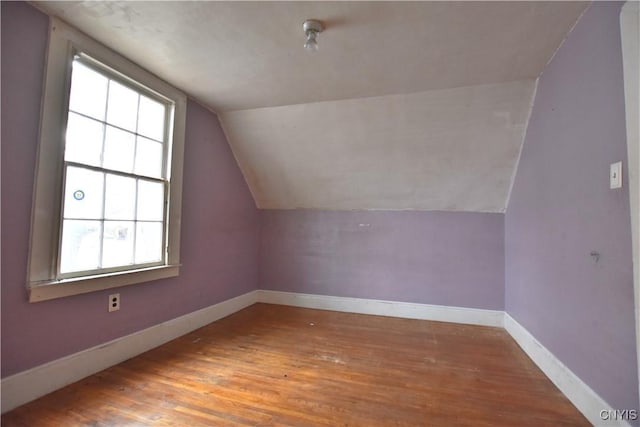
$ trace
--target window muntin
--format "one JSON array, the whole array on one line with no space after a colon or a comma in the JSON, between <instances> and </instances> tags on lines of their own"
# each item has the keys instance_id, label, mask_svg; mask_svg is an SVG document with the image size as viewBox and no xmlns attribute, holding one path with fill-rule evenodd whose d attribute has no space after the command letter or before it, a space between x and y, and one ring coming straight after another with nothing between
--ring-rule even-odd
<instances>
[{"instance_id":1,"label":"window muntin","mask_svg":"<svg viewBox=\"0 0 640 427\"><path fill-rule=\"evenodd\" d=\"M51 17L44 81L38 152L36 163L28 264L26 285L30 303L178 276L180 271L181 207L187 98L183 93L120 55L56 18ZM138 104L143 106L136 118L136 128L121 117L117 109L107 110L109 78L120 84L115 91L126 96L131 89L139 93ZM67 188L67 179L72 167L94 177L90 184L104 193L87 195ZM141 204L147 210L138 212L138 187L152 185L164 187L162 215L149 201ZM84 209L69 209L67 219L63 218L64 205L76 200L74 196L80 198L94 195L92 204ZM83 251L75 265L61 264L63 249L73 248L77 245L76 252ZM83 60L75 67L77 91L70 92L73 59L77 56ZM162 128L155 119L163 108L166 115ZM158 147L161 147L162 165L157 167ZM79 239L78 234L85 236L82 243L66 243ZM121 265L132 257L136 265ZM111 238L112 245L104 245L104 236ZM130 238L135 234L138 244L134 246ZM67 226L63 237L62 226L66 219ZM89 270L97 265L104 267L99 270Z\"/></svg>"},{"instance_id":2,"label":"window muntin","mask_svg":"<svg viewBox=\"0 0 640 427\"><path fill-rule=\"evenodd\" d=\"M87 56L75 55L72 63L71 82L64 155L64 189L58 267L58 277L64 278L161 265L166 262L166 209L168 191L167 164L170 151L169 128L173 106L169 100L160 100L144 87L132 84L123 84L118 77Z\"/></svg>"}]
</instances>

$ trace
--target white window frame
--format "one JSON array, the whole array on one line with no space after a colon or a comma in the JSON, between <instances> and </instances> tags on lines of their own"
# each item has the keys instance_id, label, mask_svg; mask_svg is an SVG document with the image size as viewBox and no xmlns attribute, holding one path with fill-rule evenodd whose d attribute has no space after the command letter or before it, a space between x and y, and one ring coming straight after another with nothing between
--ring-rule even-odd
<instances>
[{"instance_id":1,"label":"white window frame","mask_svg":"<svg viewBox=\"0 0 640 427\"><path fill-rule=\"evenodd\" d=\"M27 287L30 303L177 276L180 268L180 232L184 141L186 114L186 95L130 61L56 18L51 17L50 21L49 42L41 111L39 144L33 198ZM164 265L145 268L134 267L130 270L68 278L59 278L58 273L59 241L60 237L63 191L64 140L67 117L73 55L81 52L130 79L158 93L174 102L173 134L170 161L170 173L167 224L167 252Z\"/></svg>"}]
</instances>

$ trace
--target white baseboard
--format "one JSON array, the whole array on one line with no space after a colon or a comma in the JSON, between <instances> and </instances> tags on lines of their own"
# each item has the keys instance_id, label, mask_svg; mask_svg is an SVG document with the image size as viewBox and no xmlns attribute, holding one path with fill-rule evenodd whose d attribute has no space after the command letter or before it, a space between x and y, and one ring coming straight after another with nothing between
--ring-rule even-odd
<instances>
[{"instance_id":1,"label":"white baseboard","mask_svg":"<svg viewBox=\"0 0 640 427\"><path fill-rule=\"evenodd\" d=\"M258 302L367 314L474 324L502 327L502 312L498 311L385 301L256 290L137 332L47 363L2 379L0 384L1 392L1 412L4 413L49 393L142 353Z\"/></svg>"},{"instance_id":2,"label":"white baseboard","mask_svg":"<svg viewBox=\"0 0 640 427\"><path fill-rule=\"evenodd\" d=\"M504 313L504 327L516 342L523 350L543 372L587 419L595 426L619 426L630 427L628 422L621 420L603 420L600 415L602 410L614 410L611 406L576 375L545 347L527 330L507 313Z\"/></svg>"},{"instance_id":3,"label":"white baseboard","mask_svg":"<svg viewBox=\"0 0 640 427\"><path fill-rule=\"evenodd\" d=\"M182 316L137 332L53 361L2 379L1 384L1 411L4 413L28 402L128 359L236 312L257 302L257 290L242 295Z\"/></svg>"},{"instance_id":4,"label":"white baseboard","mask_svg":"<svg viewBox=\"0 0 640 427\"><path fill-rule=\"evenodd\" d=\"M256 290L103 344L47 363L1 380L1 412L6 412L35 399L142 353L258 302L354 313L499 327L503 327L533 361L590 422L597 426L629 426L628 422L612 420L605 421L600 418L600 411L613 408L571 371L522 326L509 315L502 311L378 300L329 296L262 290Z\"/></svg>"},{"instance_id":5,"label":"white baseboard","mask_svg":"<svg viewBox=\"0 0 640 427\"><path fill-rule=\"evenodd\" d=\"M391 301L306 294L264 290L258 290L258 302L309 308L364 314L437 321L499 327L503 327L504 311L412 303Z\"/></svg>"}]
</instances>

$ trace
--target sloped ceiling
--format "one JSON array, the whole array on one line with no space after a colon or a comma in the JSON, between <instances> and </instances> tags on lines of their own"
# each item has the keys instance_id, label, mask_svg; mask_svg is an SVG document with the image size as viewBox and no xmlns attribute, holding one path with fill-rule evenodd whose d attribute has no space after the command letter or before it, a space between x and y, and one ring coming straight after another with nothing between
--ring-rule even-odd
<instances>
[{"instance_id":1,"label":"sloped ceiling","mask_svg":"<svg viewBox=\"0 0 640 427\"><path fill-rule=\"evenodd\" d=\"M536 78L588 4L573 2L36 2L37 7L56 15L182 89L219 113L227 136L259 207L270 208L459 210L501 212L505 207L530 109ZM321 19L327 28L319 37L320 52L311 56L301 48L304 41L301 25L305 18Z\"/></svg>"},{"instance_id":2,"label":"sloped ceiling","mask_svg":"<svg viewBox=\"0 0 640 427\"><path fill-rule=\"evenodd\" d=\"M407 95L397 95L248 110L225 113L223 123L257 203L261 208L379 209L467 210L489 212L501 211L504 207L527 121L535 82L526 81L421 92Z\"/></svg>"}]
</instances>

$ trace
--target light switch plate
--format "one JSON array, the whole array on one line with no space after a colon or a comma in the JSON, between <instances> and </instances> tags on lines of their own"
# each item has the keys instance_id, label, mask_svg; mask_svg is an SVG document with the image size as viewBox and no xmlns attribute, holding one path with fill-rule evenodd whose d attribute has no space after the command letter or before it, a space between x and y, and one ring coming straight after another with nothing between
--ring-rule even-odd
<instances>
[{"instance_id":1,"label":"light switch plate","mask_svg":"<svg viewBox=\"0 0 640 427\"><path fill-rule=\"evenodd\" d=\"M610 165L610 189L616 189L622 187L622 162L617 162Z\"/></svg>"}]
</instances>

